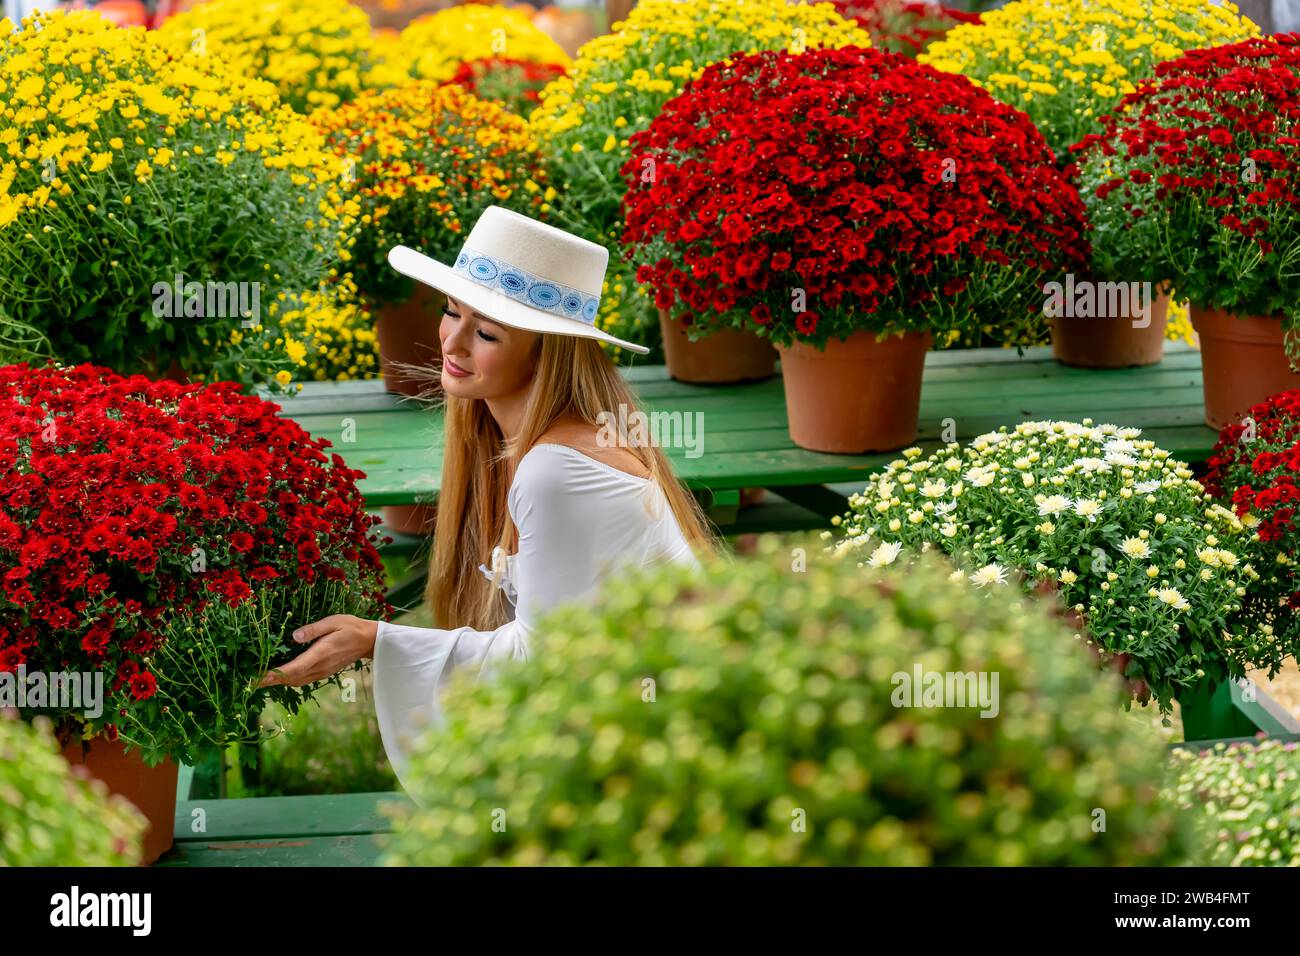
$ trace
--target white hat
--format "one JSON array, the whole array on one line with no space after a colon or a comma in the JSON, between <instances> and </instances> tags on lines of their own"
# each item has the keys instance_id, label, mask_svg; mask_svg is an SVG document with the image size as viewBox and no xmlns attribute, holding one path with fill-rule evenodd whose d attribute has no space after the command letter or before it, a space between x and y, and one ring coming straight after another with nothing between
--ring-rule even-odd
<instances>
[{"instance_id":1,"label":"white hat","mask_svg":"<svg viewBox=\"0 0 1300 956\"><path fill-rule=\"evenodd\" d=\"M484 210L468 236L452 267L400 244L389 251L388 261L397 271L460 300L485 316L508 326L536 332L594 338L646 355L649 349L608 334L595 326L609 254L604 247L495 204Z\"/></svg>"}]
</instances>

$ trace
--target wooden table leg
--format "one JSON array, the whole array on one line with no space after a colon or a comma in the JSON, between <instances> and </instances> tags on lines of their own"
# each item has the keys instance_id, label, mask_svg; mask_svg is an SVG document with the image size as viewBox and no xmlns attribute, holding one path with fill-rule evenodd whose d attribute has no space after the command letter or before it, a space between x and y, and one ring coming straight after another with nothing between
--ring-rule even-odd
<instances>
[{"instance_id":1,"label":"wooden table leg","mask_svg":"<svg viewBox=\"0 0 1300 956\"><path fill-rule=\"evenodd\" d=\"M848 497L824 485L798 485L792 486L768 487L770 491L781 496L787 500L826 518L842 515L849 510Z\"/></svg>"}]
</instances>

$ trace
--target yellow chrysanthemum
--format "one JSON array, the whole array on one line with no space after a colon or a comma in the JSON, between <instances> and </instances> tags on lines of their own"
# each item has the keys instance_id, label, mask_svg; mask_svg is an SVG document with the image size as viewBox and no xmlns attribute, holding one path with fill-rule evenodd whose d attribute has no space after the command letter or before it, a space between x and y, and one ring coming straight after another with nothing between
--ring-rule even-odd
<instances>
[{"instance_id":1,"label":"yellow chrysanthemum","mask_svg":"<svg viewBox=\"0 0 1300 956\"><path fill-rule=\"evenodd\" d=\"M399 45L407 52L399 55L412 57L408 70L412 76L441 81L450 79L462 63L475 60L503 58L568 66L572 60L557 43L535 25L524 12L508 7L475 3L449 8L417 19L402 31Z\"/></svg>"},{"instance_id":2,"label":"yellow chrysanthemum","mask_svg":"<svg viewBox=\"0 0 1300 956\"><path fill-rule=\"evenodd\" d=\"M1237 7L1226 0L1220 6L1197 0L1016 0L982 14L981 24L958 24L917 58L944 71L964 74L999 99L1028 112L1050 144L1059 154L1091 130L1096 117L1107 111L1142 78L1153 75L1155 64L1175 57L1188 50L1244 40L1261 32L1253 22L1239 15Z\"/></svg>"},{"instance_id":3,"label":"yellow chrysanthemum","mask_svg":"<svg viewBox=\"0 0 1300 956\"><path fill-rule=\"evenodd\" d=\"M224 57L241 73L261 77L275 84L285 100L299 110L333 106L354 96L362 86L361 77L369 67L373 39L369 19L363 9L345 0L264 0L254 3L247 0L208 0L164 22L158 32L172 49Z\"/></svg>"}]
</instances>

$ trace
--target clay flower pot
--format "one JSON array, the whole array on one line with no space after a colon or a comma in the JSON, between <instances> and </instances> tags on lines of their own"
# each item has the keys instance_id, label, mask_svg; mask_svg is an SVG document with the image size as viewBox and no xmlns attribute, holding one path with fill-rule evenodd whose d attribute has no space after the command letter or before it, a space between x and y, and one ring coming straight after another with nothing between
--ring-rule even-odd
<instances>
[{"instance_id":1,"label":"clay flower pot","mask_svg":"<svg viewBox=\"0 0 1300 956\"><path fill-rule=\"evenodd\" d=\"M802 342L779 348L791 439L803 449L834 453L857 453L894 450L911 444L917 437L920 393L925 357L932 343L931 332L913 332L877 340L875 331L858 331L845 340L830 340L823 351Z\"/></svg>"},{"instance_id":2,"label":"clay flower pot","mask_svg":"<svg viewBox=\"0 0 1300 956\"><path fill-rule=\"evenodd\" d=\"M694 343L689 339L684 326L673 319L667 310L658 309L666 366L671 377L677 380L697 384L722 384L769 378L775 374L776 350L769 342L748 331L735 329L721 329Z\"/></svg>"},{"instance_id":3,"label":"clay flower pot","mask_svg":"<svg viewBox=\"0 0 1300 956\"><path fill-rule=\"evenodd\" d=\"M383 506L381 510L384 525L393 530L406 534L422 537L429 537L433 535L436 524L437 504L418 504L414 505Z\"/></svg>"},{"instance_id":4,"label":"clay flower pot","mask_svg":"<svg viewBox=\"0 0 1300 956\"><path fill-rule=\"evenodd\" d=\"M375 306L376 330L382 373L387 390L396 394L432 397L441 389L435 371L440 361L439 325L445 302L443 294L419 282L410 299L400 304L380 304ZM424 376L417 375L407 366L415 366L428 371Z\"/></svg>"},{"instance_id":5,"label":"clay flower pot","mask_svg":"<svg viewBox=\"0 0 1300 956\"><path fill-rule=\"evenodd\" d=\"M142 844L142 864L152 864L173 846L174 836L178 767L170 758L150 768L137 751L127 752L121 740L111 741L101 735L84 745L80 739L74 739L62 747L62 754L71 765L83 767L92 776L102 781L110 792L123 796L136 806L149 822Z\"/></svg>"},{"instance_id":6,"label":"clay flower pot","mask_svg":"<svg viewBox=\"0 0 1300 956\"><path fill-rule=\"evenodd\" d=\"M1133 327L1133 315L1113 317L1056 317L1051 320L1053 354L1058 361L1066 365L1089 368L1116 368L1152 365L1162 360L1170 297L1162 293L1152 303L1150 321L1145 328Z\"/></svg>"},{"instance_id":7,"label":"clay flower pot","mask_svg":"<svg viewBox=\"0 0 1300 956\"><path fill-rule=\"evenodd\" d=\"M1193 305L1189 308L1191 321L1199 337L1202 356L1205 422L1217 430L1230 423L1242 421L1252 406L1279 392L1300 387L1300 375L1292 371L1284 350L1282 326L1279 317L1244 317Z\"/></svg>"}]
</instances>

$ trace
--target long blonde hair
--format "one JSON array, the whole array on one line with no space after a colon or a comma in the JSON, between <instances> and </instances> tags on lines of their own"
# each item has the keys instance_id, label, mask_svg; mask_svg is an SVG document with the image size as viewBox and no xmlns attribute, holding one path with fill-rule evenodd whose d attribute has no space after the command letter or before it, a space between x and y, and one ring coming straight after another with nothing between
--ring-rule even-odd
<instances>
[{"instance_id":1,"label":"long blonde hair","mask_svg":"<svg viewBox=\"0 0 1300 956\"><path fill-rule=\"evenodd\" d=\"M507 507L509 488L519 461L561 417L574 418L594 426L626 420L617 411L622 406L630 412L639 406L615 365L595 339L543 333L537 351L537 363L517 436L507 442L485 401L444 395L444 451L434 539L425 597L440 627L470 626L482 630L497 628L509 619L501 590L478 571L478 564L489 562L495 546L514 551L517 533ZM717 551L717 543L697 499L678 481L664 452L654 444L633 444L626 434L622 442L647 470L649 478L660 487L685 538L700 557Z\"/></svg>"}]
</instances>

